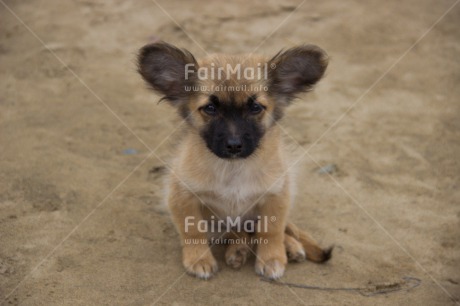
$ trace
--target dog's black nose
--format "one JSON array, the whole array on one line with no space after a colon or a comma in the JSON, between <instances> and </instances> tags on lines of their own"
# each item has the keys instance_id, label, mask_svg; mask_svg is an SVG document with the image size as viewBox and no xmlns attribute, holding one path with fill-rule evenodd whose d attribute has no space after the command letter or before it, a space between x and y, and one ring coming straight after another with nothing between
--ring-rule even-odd
<instances>
[{"instance_id":1,"label":"dog's black nose","mask_svg":"<svg viewBox=\"0 0 460 306\"><path fill-rule=\"evenodd\" d=\"M236 137L232 137L227 140L227 144L226 148L228 153L233 154L237 154L241 153L242 149L242 144L241 139Z\"/></svg>"}]
</instances>

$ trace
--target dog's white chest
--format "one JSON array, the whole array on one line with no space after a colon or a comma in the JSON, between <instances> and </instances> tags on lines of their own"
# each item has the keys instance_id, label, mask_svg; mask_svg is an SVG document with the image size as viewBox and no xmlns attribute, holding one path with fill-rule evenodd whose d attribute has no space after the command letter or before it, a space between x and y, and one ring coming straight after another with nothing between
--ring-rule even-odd
<instances>
[{"instance_id":1,"label":"dog's white chest","mask_svg":"<svg viewBox=\"0 0 460 306\"><path fill-rule=\"evenodd\" d=\"M261 169L256 169L238 164L233 165L231 164L221 168L221 171L215 172L213 176L209 181L205 189L207 195L204 200L211 210L223 217L229 216L233 218L239 216L243 217L252 215L257 204L268 194L272 192L276 192L281 188L284 181L281 177L276 181L265 175Z\"/></svg>"},{"instance_id":2,"label":"dog's white chest","mask_svg":"<svg viewBox=\"0 0 460 306\"><path fill-rule=\"evenodd\" d=\"M213 192L217 194L224 199L239 201L243 201L259 193L263 192L264 187L258 174L252 172L248 169L243 169L237 168L235 169L231 169L224 171L219 175L217 175L213 185Z\"/></svg>"}]
</instances>

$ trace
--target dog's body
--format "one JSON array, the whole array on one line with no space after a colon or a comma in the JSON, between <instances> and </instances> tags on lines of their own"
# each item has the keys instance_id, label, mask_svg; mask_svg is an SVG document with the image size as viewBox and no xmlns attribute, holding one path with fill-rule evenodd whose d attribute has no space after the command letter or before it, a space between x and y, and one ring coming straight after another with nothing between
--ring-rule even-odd
<instances>
[{"instance_id":1,"label":"dog's body","mask_svg":"<svg viewBox=\"0 0 460 306\"><path fill-rule=\"evenodd\" d=\"M188 272L201 278L208 278L217 271L217 264L207 243L211 237L216 238L249 238L254 236L264 242L257 245L256 262L256 272L270 278L281 278L288 259L300 261L306 258L319 262L329 260L330 250L323 250L306 234L287 221L287 215L293 196L293 176L283 144L280 129L277 122L283 115L283 111L297 93L308 90L321 78L327 65L327 56L320 48L312 46L303 46L287 50L270 59L258 56L245 57L241 56L213 55L198 62L188 51L178 49L166 43L156 43L143 48L139 57L139 71L147 82L177 109L188 125L187 134L177 149L178 153L174 161L169 178L167 199L173 220L180 234L183 247L183 264ZM235 268L241 267L252 250L252 242L240 239L238 243L228 245L225 262ZM241 65L255 73L244 73L243 80L233 68L227 77L218 76L219 68L235 67ZM235 223L230 220L247 221L255 221L251 230L235 230ZM215 220L231 221L224 222L227 227L216 229ZM200 69L210 71L205 77L200 76ZM203 231L203 219L209 226ZM271 70L262 71L262 64ZM194 243L190 241L205 241L206 243Z\"/></svg>"}]
</instances>

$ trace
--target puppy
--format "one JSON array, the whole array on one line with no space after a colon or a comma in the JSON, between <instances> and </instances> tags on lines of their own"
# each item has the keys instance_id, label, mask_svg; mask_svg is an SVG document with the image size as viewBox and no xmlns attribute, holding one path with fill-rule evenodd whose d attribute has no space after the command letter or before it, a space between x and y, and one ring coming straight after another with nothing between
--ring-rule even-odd
<instances>
[{"instance_id":1,"label":"puppy","mask_svg":"<svg viewBox=\"0 0 460 306\"><path fill-rule=\"evenodd\" d=\"M288 260L301 261L308 259L315 262L326 262L330 257L332 249L323 249L303 231L287 221L287 215L292 199L293 179L277 121L283 117L284 110L299 93L310 90L322 77L328 64L327 54L321 48L311 45L303 45L280 52L271 58L252 55L248 56L214 55L198 60L187 50L177 48L163 41L144 46L140 51L138 59L139 72L148 84L177 110L188 126L185 136L179 145L167 184L167 203L181 239L184 267L188 273L206 280L218 271L218 266L208 244L216 239L231 241L226 250L226 263L235 269L241 267L252 252L256 257L255 269L258 274L271 279L277 279L283 275Z\"/></svg>"}]
</instances>

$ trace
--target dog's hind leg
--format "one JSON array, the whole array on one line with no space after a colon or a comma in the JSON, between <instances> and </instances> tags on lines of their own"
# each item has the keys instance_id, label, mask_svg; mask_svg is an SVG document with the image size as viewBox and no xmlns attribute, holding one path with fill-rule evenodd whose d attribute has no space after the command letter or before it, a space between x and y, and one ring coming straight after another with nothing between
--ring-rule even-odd
<instances>
[{"instance_id":1,"label":"dog's hind leg","mask_svg":"<svg viewBox=\"0 0 460 306\"><path fill-rule=\"evenodd\" d=\"M288 259L289 262L300 262L305 261L306 257L306 254L303 246L298 240L291 236L285 233L284 240L284 244L285 246Z\"/></svg>"},{"instance_id":2,"label":"dog's hind leg","mask_svg":"<svg viewBox=\"0 0 460 306\"><path fill-rule=\"evenodd\" d=\"M226 239L228 244L225 255L226 264L234 269L238 269L242 267L245 263L248 257L253 253L252 249L251 238L250 234L243 232L231 232L226 235L224 239Z\"/></svg>"},{"instance_id":3,"label":"dog's hind leg","mask_svg":"<svg viewBox=\"0 0 460 306\"><path fill-rule=\"evenodd\" d=\"M324 249L319 246L319 244L304 231L300 230L297 226L290 222L288 222L286 226L285 235L285 244L288 256L291 260L298 261L297 259L301 259L301 252L298 245L293 240L300 243L303 248L305 254L307 259L314 262L321 263L328 261L331 257L333 247L331 247Z\"/></svg>"}]
</instances>

